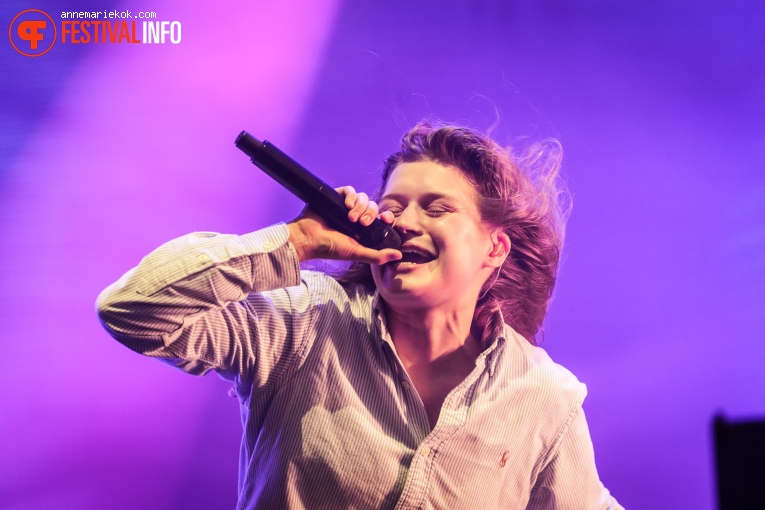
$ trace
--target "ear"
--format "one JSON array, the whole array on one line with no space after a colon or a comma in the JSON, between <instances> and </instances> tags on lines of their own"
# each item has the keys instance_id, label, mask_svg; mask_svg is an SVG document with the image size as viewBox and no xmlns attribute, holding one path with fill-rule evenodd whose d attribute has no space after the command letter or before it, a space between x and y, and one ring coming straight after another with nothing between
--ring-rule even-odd
<instances>
[{"instance_id":1,"label":"ear","mask_svg":"<svg viewBox=\"0 0 765 510\"><path fill-rule=\"evenodd\" d=\"M503 230L497 230L491 234L492 249L491 250L487 257L487 266L496 268L502 265L510 252L511 246L511 242L508 235Z\"/></svg>"}]
</instances>

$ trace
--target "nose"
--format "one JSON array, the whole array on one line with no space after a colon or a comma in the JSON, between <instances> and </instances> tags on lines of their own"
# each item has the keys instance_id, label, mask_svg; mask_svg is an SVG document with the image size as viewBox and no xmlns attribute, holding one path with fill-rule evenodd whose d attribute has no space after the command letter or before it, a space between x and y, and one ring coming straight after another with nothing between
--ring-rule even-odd
<instances>
[{"instance_id":1,"label":"nose","mask_svg":"<svg viewBox=\"0 0 765 510\"><path fill-rule=\"evenodd\" d=\"M414 207L408 205L396 218L393 226L402 234L418 234L422 232L422 228L419 216Z\"/></svg>"}]
</instances>

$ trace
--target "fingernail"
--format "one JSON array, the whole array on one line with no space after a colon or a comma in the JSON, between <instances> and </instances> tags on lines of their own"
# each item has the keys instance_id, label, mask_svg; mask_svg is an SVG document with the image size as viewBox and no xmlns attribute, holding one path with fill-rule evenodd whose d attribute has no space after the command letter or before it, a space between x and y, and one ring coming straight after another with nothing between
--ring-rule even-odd
<instances>
[{"instance_id":1,"label":"fingernail","mask_svg":"<svg viewBox=\"0 0 765 510\"><path fill-rule=\"evenodd\" d=\"M361 221L365 223L371 221L371 219L370 215L366 214L361 217Z\"/></svg>"},{"instance_id":2,"label":"fingernail","mask_svg":"<svg viewBox=\"0 0 765 510\"><path fill-rule=\"evenodd\" d=\"M349 215L349 216L352 221L356 221L357 217L358 217L358 213L354 212L351 212Z\"/></svg>"}]
</instances>

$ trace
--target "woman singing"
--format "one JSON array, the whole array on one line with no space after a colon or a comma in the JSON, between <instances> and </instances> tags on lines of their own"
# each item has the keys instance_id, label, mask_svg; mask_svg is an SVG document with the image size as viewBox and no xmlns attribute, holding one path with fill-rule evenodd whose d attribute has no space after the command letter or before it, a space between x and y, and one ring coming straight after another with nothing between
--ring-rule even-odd
<instances>
[{"instance_id":1,"label":"woman singing","mask_svg":"<svg viewBox=\"0 0 765 510\"><path fill-rule=\"evenodd\" d=\"M193 375L214 370L234 384L245 426L240 451L239 509L303 508L474 509L621 509L600 482L582 404L587 390L569 371L554 363L535 342L553 290L563 237L565 215L559 203L556 156L547 165L517 160L489 138L466 128L421 123L404 136L400 150L386 159L379 195L373 200L349 187L341 188L350 220L368 224L377 217L394 226L404 242L399 250L372 250L331 229L308 207L294 220L241 236L194 233L162 245L98 297L98 313L109 333L132 350L164 360ZM301 270L298 263L317 258L351 261L350 267L340 275ZM533 178L529 168L546 168Z\"/></svg>"}]
</instances>

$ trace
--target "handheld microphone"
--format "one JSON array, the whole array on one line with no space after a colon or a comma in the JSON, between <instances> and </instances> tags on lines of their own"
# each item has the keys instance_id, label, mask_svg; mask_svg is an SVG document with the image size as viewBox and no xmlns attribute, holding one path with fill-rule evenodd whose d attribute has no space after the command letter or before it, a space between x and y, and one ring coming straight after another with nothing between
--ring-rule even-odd
<instances>
[{"instance_id":1,"label":"handheld microphone","mask_svg":"<svg viewBox=\"0 0 765 510\"><path fill-rule=\"evenodd\" d=\"M377 217L368 227L348 220L348 210L341 195L330 186L311 173L268 141L260 141L243 130L235 140L235 145L251 158L252 162L284 187L306 203L328 223L330 227L356 240L363 246L378 250L386 248L400 249L401 241L398 232Z\"/></svg>"}]
</instances>

